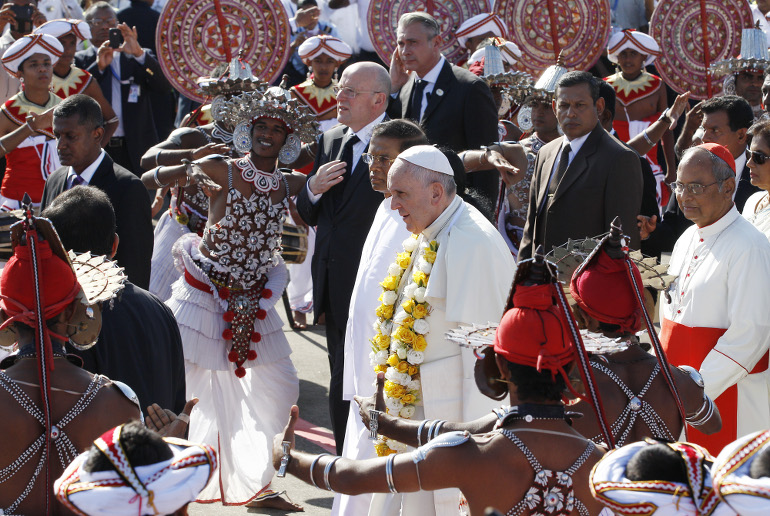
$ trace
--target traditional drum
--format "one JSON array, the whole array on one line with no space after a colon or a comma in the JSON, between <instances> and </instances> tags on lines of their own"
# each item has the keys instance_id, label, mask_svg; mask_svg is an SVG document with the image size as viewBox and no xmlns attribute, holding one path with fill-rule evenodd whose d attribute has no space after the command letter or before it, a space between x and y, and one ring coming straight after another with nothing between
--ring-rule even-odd
<instances>
[{"instance_id":1,"label":"traditional drum","mask_svg":"<svg viewBox=\"0 0 770 516\"><path fill-rule=\"evenodd\" d=\"M308 249L308 234L306 228L284 221L282 237L281 254L286 263L295 264L300 264L304 262L306 258Z\"/></svg>"}]
</instances>

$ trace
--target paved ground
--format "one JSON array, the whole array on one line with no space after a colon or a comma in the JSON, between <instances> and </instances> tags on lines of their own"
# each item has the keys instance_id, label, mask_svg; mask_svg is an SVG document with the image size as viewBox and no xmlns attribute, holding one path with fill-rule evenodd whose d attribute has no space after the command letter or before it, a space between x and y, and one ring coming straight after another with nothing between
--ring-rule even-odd
<instances>
[{"instance_id":1,"label":"paved ground","mask_svg":"<svg viewBox=\"0 0 770 516\"><path fill-rule=\"evenodd\" d=\"M300 408L300 417L307 423L297 437L297 449L313 453L322 453L327 451L321 445L331 446L333 442L331 434L327 398L329 371L323 328L314 327L311 331L293 332L286 323L284 329L293 350L292 359L300 377L300 396L298 404ZM330 515L333 497L330 493L315 488L300 481L293 477L288 476L283 479L274 479L273 487L278 491L286 490L291 499L305 508L305 513L291 513L323 516ZM215 515L251 514L284 515L284 511L248 509L241 507L224 507L220 504L191 504L188 511L191 516ZM278 303L280 315L286 320L282 305Z\"/></svg>"}]
</instances>

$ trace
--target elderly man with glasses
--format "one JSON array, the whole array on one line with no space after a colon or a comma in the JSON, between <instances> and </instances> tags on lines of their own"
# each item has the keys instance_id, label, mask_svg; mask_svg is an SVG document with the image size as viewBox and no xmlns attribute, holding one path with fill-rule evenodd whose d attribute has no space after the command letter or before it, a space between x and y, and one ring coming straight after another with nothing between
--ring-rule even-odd
<instances>
[{"instance_id":1,"label":"elderly man with glasses","mask_svg":"<svg viewBox=\"0 0 770 516\"><path fill-rule=\"evenodd\" d=\"M363 157L368 151L373 129L384 120L390 92L390 77L385 67L369 62L359 62L345 69L335 90L337 97L337 118L341 124L324 132L319 141L314 165L306 186L297 197L297 210L306 224L317 227L315 252L312 261L314 323L325 314L327 346L331 371L329 401L332 424L338 454L342 451L349 406L342 396L345 331L352 292L363 246L378 207L384 199L383 193L374 190L369 180L369 172Z\"/></svg>"},{"instance_id":2,"label":"elderly man with glasses","mask_svg":"<svg viewBox=\"0 0 770 516\"><path fill-rule=\"evenodd\" d=\"M699 369L705 384L705 394L716 403L724 421L721 432L707 436L690 427L689 441L703 445L715 456L727 444L741 436L770 427L770 385L767 378L770 325L766 310L770 303L770 246L766 237L740 215L733 201L735 187L735 160L727 147L712 142L687 149L677 170L677 181L671 185L682 213L693 223L677 241L672 253L668 273L677 277L660 301L661 341L672 366L688 365Z\"/></svg>"}]
</instances>

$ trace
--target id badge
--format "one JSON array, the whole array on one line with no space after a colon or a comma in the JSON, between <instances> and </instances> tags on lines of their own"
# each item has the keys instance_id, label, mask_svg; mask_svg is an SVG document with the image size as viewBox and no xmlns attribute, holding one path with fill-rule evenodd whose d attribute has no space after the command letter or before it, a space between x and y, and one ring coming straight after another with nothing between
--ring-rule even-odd
<instances>
[{"instance_id":1,"label":"id badge","mask_svg":"<svg viewBox=\"0 0 770 516\"><path fill-rule=\"evenodd\" d=\"M140 86L136 84L131 84L127 100L130 103L137 103L139 98L140 92Z\"/></svg>"}]
</instances>

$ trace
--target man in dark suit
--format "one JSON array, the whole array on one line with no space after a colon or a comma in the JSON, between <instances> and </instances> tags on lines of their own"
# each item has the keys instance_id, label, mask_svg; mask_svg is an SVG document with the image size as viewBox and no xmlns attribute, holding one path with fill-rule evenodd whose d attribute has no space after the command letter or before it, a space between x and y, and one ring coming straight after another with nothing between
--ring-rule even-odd
<instances>
[{"instance_id":1,"label":"man in dark suit","mask_svg":"<svg viewBox=\"0 0 770 516\"><path fill-rule=\"evenodd\" d=\"M134 390L145 413L148 406L155 403L178 414L185 405L185 374L183 349L179 329L171 310L155 296L127 281L121 295L102 311L102 327L97 345L87 350L79 350L68 347L68 351L81 357L86 370L124 382ZM116 223L115 213L106 194L94 187L80 186L66 191L44 210L43 216L51 220L66 249L81 253L89 251L93 254L113 257L120 241L115 232Z\"/></svg>"},{"instance_id":2,"label":"man in dark suit","mask_svg":"<svg viewBox=\"0 0 770 516\"><path fill-rule=\"evenodd\" d=\"M441 40L439 23L431 16L423 11L403 14L398 23L397 36L398 46L393 55L390 70L394 97L388 109L390 118L409 118L420 124L431 143L450 148L456 152L471 149L477 149L498 140L498 119L494 99L486 82L468 71L451 64L442 56L440 50ZM468 176L469 186L478 187L493 204L497 201L499 186L499 175L496 170L475 173Z\"/></svg>"},{"instance_id":3,"label":"man in dark suit","mask_svg":"<svg viewBox=\"0 0 770 516\"><path fill-rule=\"evenodd\" d=\"M701 127L704 132L702 139L703 143L716 143L727 147L735 161L737 174L736 181L736 189L733 200L738 210L742 211L746 201L752 194L760 189L750 184L750 171L746 165L747 161L746 152L748 145L747 130L752 125L754 118L753 111L749 103L744 99L736 95L727 95L709 99L700 106L703 117Z\"/></svg>"},{"instance_id":4,"label":"man in dark suit","mask_svg":"<svg viewBox=\"0 0 770 516\"><path fill-rule=\"evenodd\" d=\"M609 231L611 222L616 216L620 216L624 230L630 237L631 248L639 249L639 232L636 222L641 205L643 182L638 154L609 135L601 126L597 115L604 110L604 100L600 97L598 80L586 72L568 72L558 81L553 107L564 136L543 146L537 156L530 191L528 213L518 259L530 259L538 246L543 245L547 252L569 240L590 237Z\"/></svg>"},{"instance_id":5,"label":"man in dark suit","mask_svg":"<svg viewBox=\"0 0 770 516\"><path fill-rule=\"evenodd\" d=\"M148 49L156 56L155 36L160 13L152 8L153 0L131 0L130 6L122 8L117 14L118 22L137 29L137 41L142 48ZM158 92L150 90L148 92L152 106L153 115L159 140L165 140L174 128L176 98L173 91Z\"/></svg>"},{"instance_id":6,"label":"man in dark suit","mask_svg":"<svg viewBox=\"0 0 770 516\"><path fill-rule=\"evenodd\" d=\"M141 176L140 159L147 149L160 141L156 128L149 92L168 93L171 88L152 52L138 45L136 31L124 24L118 25L117 17L112 7L105 2L96 2L85 13L92 32L91 47L75 54L75 66L88 70L96 80L119 118L119 124L106 149L115 162ZM125 41L118 50L112 50L108 42L109 29L118 27ZM114 59L114 52L118 52L118 57Z\"/></svg>"},{"instance_id":7,"label":"man in dark suit","mask_svg":"<svg viewBox=\"0 0 770 516\"><path fill-rule=\"evenodd\" d=\"M338 453L341 453L350 403L342 399L344 341L350 300L364 243L377 209L384 196L373 190L369 178L368 169L361 156L366 152L373 128L384 120L390 89L390 77L384 67L370 62L360 62L346 68L338 84L338 120L341 124L323 133L318 144L318 153L306 186L297 197L297 207L300 215L308 225L317 226L316 246L312 261L313 293L316 322L321 314L325 314L327 342L331 372L329 399L332 422Z\"/></svg>"},{"instance_id":8,"label":"man in dark suit","mask_svg":"<svg viewBox=\"0 0 770 516\"><path fill-rule=\"evenodd\" d=\"M45 209L58 195L75 186L84 184L94 186L105 192L113 205L116 217L117 233L121 243L115 258L120 266L124 267L129 279L144 290L149 286L150 270L153 242L153 231L149 199L146 188L136 176L116 163L101 149L100 144L103 133L103 119L98 103L86 95L78 94L65 99L54 110L53 127L57 140L57 147L62 167L53 172L46 182L40 209Z\"/></svg>"}]
</instances>

